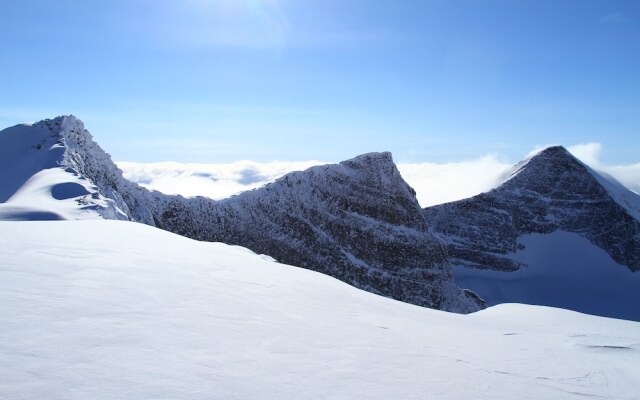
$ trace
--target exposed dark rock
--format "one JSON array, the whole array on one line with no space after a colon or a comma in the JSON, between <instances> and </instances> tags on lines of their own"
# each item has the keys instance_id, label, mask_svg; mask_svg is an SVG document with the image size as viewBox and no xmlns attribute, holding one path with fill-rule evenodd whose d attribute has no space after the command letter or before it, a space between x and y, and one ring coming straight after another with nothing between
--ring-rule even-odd
<instances>
[{"instance_id":1,"label":"exposed dark rock","mask_svg":"<svg viewBox=\"0 0 640 400\"><path fill-rule=\"evenodd\" d=\"M557 230L578 233L605 251L617 262L634 271L640 270L640 223L636 217L640 211L638 196L614 182L610 182L572 156L565 148L557 146L547 148L529 159L517 164L506 181L495 189L471 198L426 208L424 214L432 231L445 239L448 251L454 265L493 270L512 271L521 267L509 257L516 251L517 239L523 235L533 233L549 233Z\"/></svg>"}]
</instances>

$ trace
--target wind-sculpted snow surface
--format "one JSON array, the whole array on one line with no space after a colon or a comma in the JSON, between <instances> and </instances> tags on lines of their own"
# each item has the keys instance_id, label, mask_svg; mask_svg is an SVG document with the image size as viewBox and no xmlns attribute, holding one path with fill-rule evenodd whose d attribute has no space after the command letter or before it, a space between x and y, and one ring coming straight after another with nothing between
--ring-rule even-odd
<instances>
[{"instance_id":1,"label":"wind-sculpted snow surface","mask_svg":"<svg viewBox=\"0 0 640 400\"><path fill-rule=\"evenodd\" d=\"M550 147L516 165L504 183L495 189L468 199L427 208L423 211L431 230L446 241L456 276L463 286L475 291L491 305L503 302L523 302L556 306L597 314L640 320L640 310L636 310L640 297L640 280L633 272L640 270L640 197L609 178L600 175L576 159L562 147ZM534 240L531 235L547 235ZM536 246L533 254L527 246ZM564 243L565 247L553 244Z\"/></svg>"},{"instance_id":2,"label":"wind-sculpted snow surface","mask_svg":"<svg viewBox=\"0 0 640 400\"><path fill-rule=\"evenodd\" d=\"M558 309L511 304L498 306L465 316L422 308L367 293L312 271L279 264L235 246L195 241L140 224L101 220L96 221L0 222L0 399L171 399L198 400L221 399L265 400L368 399L436 400L467 399L637 399L640 379L640 323L591 316Z\"/></svg>"},{"instance_id":3,"label":"wind-sculpted snow surface","mask_svg":"<svg viewBox=\"0 0 640 400\"><path fill-rule=\"evenodd\" d=\"M108 154L97 145L79 120L71 115L41 122L34 126L46 126L61 148L55 162L94 184L100 193L131 219L199 240L223 242L242 246L273 257L282 262L325 273L368 291L418 305L464 313L479 310L483 303L474 295L457 287L447 262L445 249L428 231L414 191L402 179L389 153L371 153L337 164L321 166L289 174L262 188L220 201L201 197L187 198L148 191L125 179ZM63 182L59 182L50 195L55 199L80 192Z\"/></svg>"}]
</instances>

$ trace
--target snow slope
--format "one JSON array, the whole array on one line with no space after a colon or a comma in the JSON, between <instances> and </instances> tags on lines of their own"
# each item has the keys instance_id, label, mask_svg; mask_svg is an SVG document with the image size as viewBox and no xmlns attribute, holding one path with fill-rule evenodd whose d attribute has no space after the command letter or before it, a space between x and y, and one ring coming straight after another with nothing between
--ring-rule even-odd
<instances>
[{"instance_id":1,"label":"snow slope","mask_svg":"<svg viewBox=\"0 0 640 400\"><path fill-rule=\"evenodd\" d=\"M360 291L329 277L317 273L276 263L246 250L217 243L197 242L140 224L115 221L60 221L52 222L0 222L0 399L160 399L330 399L515 399L568 399L590 397L613 399L637 399L640 376L640 323L590 316L557 309L519 305L502 305L470 315L458 315L414 306Z\"/></svg>"},{"instance_id":2,"label":"snow slope","mask_svg":"<svg viewBox=\"0 0 640 400\"><path fill-rule=\"evenodd\" d=\"M85 219L97 218L126 219L124 213L119 209L114 201L102 195L94 184L78 174L78 170L73 168L72 163L65 162L69 138L58 133L62 131L71 133L83 128L76 118L66 118L65 119L47 120L32 124L22 124L0 131L0 220Z\"/></svg>"}]
</instances>

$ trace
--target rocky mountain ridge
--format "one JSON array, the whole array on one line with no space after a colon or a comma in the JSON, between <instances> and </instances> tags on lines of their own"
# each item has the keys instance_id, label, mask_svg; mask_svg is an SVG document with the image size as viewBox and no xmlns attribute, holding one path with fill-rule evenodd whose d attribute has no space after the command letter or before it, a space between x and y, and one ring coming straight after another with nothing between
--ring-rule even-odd
<instances>
[{"instance_id":1,"label":"rocky mountain ridge","mask_svg":"<svg viewBox=\"0 0 640 400\"><path fill-rule=\"evenodd\" d=\"M5 164L14 166L0 173L1 193L5 202L12 191L42 174L39 170L58 170L69 177L62 183L34 189L39 192L50 190L54 200L73 201L79 207L111 219L127 218L199 240L216 241L243 246L283 262L328 274L357 287L409 303L456 312L470 312L483 307L483 302L472 292L458 288L455 278L492 304L512 301L551 305L635 320L636 278L620 273L621 264L630 271L640 270L640 197L615 181L590 169L560 146L550 147L517 164L501 185L488 192L464 200L421 209L412 188L403 180L389 153L368 153L338 164L322 165L287 175L263 187L218 201L203 197L187 198L150 191L125 179L108 154L99 147L79 119L69 115L20 128L23 152L4 158ZM582 270L570 252L590 253L600 261ZM548 260L532 269L527 257L540 251ZM603 291L588 280L608 281L607 299L597 300ZM549 302L549 284L555 287L553 295L562 301ZM553 241L567 243L572 248L548 247ZM604 250L612 262L608 262L591 247ZM514 286L508 277L494 275L505 272L520 283ZM67 189L64 196L54 193L59 186ZM546 286L539 287L541 274ZM0 220L5 205L0 203ZM574 284L582 278L582 286Z\"/></svg>"},{"instance_id":2,"label":"rocky mountain ridge","mask_svg":"<svg viewBox=\"0 0 640 400\"><path fill-rule=\"evenodd\" d=\"M550 233L558 230L577 233L604 250L617 262L634 271L640 270L640 203L639 196L608 178L599 174L578 160L560 145L545 149L515 166L505 181L495 189L467 199L426 208L424 214L431 231L444 239L453 264L466 267L504 271L513 271L523 266L511 257L518 249L517 239L524 235L536 233Z\"/></svg>"},{"instance_id":3,"label":"rocky mountain ridge","mask_svg":"<svg viewBox=\"0 0 640 400\"><path fill-rule=\"evenodd\" d=\"M70 115L37 123L47 127L63 151L56 162L68 172L85 178L95 186L99 195L110 200L119 212L130 219L199 240L217 241L244 246L256 252L270 255L279 261L325 273L362 289L410 303L433 308L464 313L481 309L482 302L473 293L457 288L447 261L446 252L440 241L430 234L413 190L404 182L389 153L369 153L338 164L315 167L305 171L292 173L262 188L221 201L201 197L187 198L152 192L124 179L121 172L106 153L95 143L81 121Z\"/></svg>"}]
</instances>

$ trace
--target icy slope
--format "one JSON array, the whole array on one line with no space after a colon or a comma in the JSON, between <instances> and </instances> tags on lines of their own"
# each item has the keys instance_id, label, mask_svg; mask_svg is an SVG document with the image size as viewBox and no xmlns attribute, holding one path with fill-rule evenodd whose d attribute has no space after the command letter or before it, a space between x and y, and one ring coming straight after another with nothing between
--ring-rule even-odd
<instances>
[{"instance_id":1,"label":"icy slope","mask_svg":"<svg viewBox=\"0 0 640 400\"><path fill-rule=\"evenodd\" d=\"M640 376L640 324L541 307L508 304L465 316L421 308L360 291L324 275L276 263L238 247L198 242L139 224L113 221L65 221L57 222L0 222L0 383L0 399L149 399L153 398L192 399L329 399L426 399L578 399L586 396L610 399L637 399Z\"/></svg>"},{"instance_id":2,"label":"icy slope","mask_svg":"<svg viewBox=\"0 0 640 400\"><path fill-rule=\"evenodd\" d=\"M195 239L235 244L275 257L279 261L325 273L365 290L415 304L449 311L470 312L480 309L483 303L471 293L462 291L455 283L442 246L428 231L414 192L401 177L389 153L370 153L341 163L316 167L301 172L291 173L264 187L223 201L216 201L202 197L189 199L149 191L125 179L110 157L93 140L81 121L71 115L35 124L45 126L58 145L53 164L65 167L96 187L96 196L107 199L130 219L157 227ZM23 141L30 143L30 131Z\"/></svg>"},{"instance_id":3,"label":"icy slope","mask_svg":"<svg viewBox=\"0 0 640 400\"><path fill-rule=\"evenodd\" d=\"M640 208L640 197L609 178L602 176L583 164L561 147L550 147L516 165L500 187L468 199L427 208L423 211L431 229L446 242L457 279L461 279L461 285L475 291L491 304L517 301L566 307L585 312L640 320L640 280L633 271L640 270L640 222L637 218ZM538 257L532 258L527 256L535 253Z\"/></svg>"}]
</instances>

